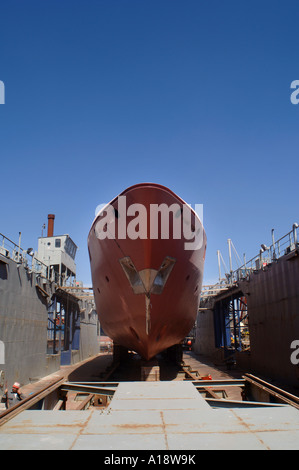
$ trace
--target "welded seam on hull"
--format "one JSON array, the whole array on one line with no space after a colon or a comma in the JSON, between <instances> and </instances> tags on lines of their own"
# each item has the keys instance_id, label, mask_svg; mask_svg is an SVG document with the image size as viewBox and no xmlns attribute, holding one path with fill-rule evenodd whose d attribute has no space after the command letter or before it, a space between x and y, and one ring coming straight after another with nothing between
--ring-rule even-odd
<instances>
[{"instance_id":1,"label":"welded seam on hull","mask_svg":"<svg viewBox=\"0 0 299 470\"><path fill-rule=\"evenodd\" d=\"M150 303L150 296L145 295L146 314L146 334L149 335L151 327L151 320Z\"/></svg>"}]
</instances>

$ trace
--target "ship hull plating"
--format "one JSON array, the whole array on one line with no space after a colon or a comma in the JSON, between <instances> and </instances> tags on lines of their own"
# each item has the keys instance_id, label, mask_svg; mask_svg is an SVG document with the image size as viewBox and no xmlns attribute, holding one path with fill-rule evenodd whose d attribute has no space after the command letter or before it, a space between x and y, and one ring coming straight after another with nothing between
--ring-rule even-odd
<instances>
[{"instance_id":1,"label":"ship hull plating","mask_svg":"<svg viewBox=\"0 0 299 470\"><path fill-rule=\"evenodd\" d=\"M193 210L181 199L166 187L155 184L146 183L133 186L124 191L99 213L92 225L88 238L88 245L94 294L99 320L106 334L119 344L138 353L147 360L171 346L178 343L188 334L196 319L203 276L204 261L206 246L206 236L200 220ZM159 218L154 219L152 209L163 208L174 209L164 213L163 220L159 211ZM192 233L185 236L184 227L189 221ZM154 220L158 223L153 227Z\"/></svg>"}]
</instances>

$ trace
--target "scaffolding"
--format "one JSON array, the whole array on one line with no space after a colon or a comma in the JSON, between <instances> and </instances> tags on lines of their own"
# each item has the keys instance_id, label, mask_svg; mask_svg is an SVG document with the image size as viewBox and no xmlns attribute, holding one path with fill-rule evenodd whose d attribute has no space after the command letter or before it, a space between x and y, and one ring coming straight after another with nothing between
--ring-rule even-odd
<instances>
[{"instance_id":1,"label":"scaffolding","mask_svg":"<svg viewBox=\"0 0 299 470\"><path fill-rule=\"evenodd\" d=\"M53 296L48 309L47 351L47 354L61 354L61 365L65 365L70 364L71 358L71 351L80 349L80 311L78 301L78 299L62 289L58 289Z\"/></svg>"},{"instance_id":2,"label":"scaffolding","mask_svg":"<svg viewBox=\"0 0 299 470\"><path fill-rule=\"evenodd\" d=\"M215 344L219 348L224 348L225 354L227 355L232 352L239 351L249 350L250 346L247 304L246 297L240 292L215 302L214 309Z\"/></svg>"}]
</instances>

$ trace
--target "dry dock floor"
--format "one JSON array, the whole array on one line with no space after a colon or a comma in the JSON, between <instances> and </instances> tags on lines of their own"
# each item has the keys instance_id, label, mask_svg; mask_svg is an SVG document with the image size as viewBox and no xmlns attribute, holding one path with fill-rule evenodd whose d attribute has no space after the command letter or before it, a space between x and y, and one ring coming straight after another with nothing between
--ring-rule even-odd
<instances>
[{"instance_id":1,"label":"dry dock floor","mask_svg":"<svg viewBox=\"0 0 299 470\"><path fill-rule=\"evenodd\" d=\"M288 405L264 406L248 408L237 407L229 408L212 408L198 392L191 381L168 379L167 374L174 374L169 368L165 370L161 367L161 382L148 382L115 379L120 382L108 408L102 410L92 407L85 411L63 411L25 410L0 427L0 449L39 449L76 450L99 449L107 451L116 450L166 450L241 449L299 449L299 411ZM100 374L104 372L111 361L111 355L102 354L75 367L66 367L39 382L23 387L24 394L32 393L61 376L70 381L98 381ZM203 376L211 375L213 379L242 378L242 371L226 371L221 367L216 367L203 357L187 352L183 359ZM235 388L233 393L239 395L229 398L240 400L240 392ZM130 373L133 378L138 368L130 367ZM120 375L125 374L122 370Z\"/></svg>"}]
</instances>

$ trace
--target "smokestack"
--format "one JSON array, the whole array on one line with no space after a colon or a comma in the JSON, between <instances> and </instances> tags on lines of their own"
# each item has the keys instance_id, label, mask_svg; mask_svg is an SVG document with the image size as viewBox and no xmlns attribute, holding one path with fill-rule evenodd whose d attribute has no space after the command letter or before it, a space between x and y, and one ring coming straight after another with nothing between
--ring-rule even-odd
<instances>
[{"instance_id":1,"label":"smokestack","mask_svg":"<svg viewBox=\"0 0 299 470\"><path fill-rule=\"evenodd\" d=\"M54 223L55 215L53 214L48 214L48 228L47 237L52 237L54 233Z\"/></svg>"}]
</instances>

